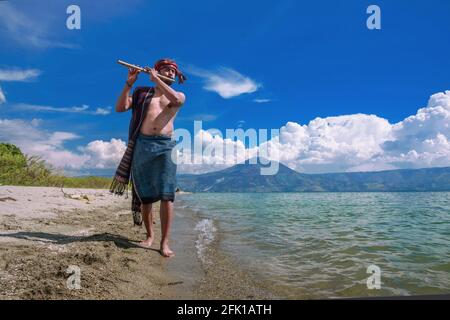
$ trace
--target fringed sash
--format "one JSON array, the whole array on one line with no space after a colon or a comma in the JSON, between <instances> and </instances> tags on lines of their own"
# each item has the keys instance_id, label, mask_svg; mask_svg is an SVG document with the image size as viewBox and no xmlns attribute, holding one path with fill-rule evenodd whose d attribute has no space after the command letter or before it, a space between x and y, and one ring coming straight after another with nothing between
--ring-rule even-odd
<instances>
[{"instance_id":1,"label":"fringed sash","mask_svg":"<svg viewBox=\"0 0 450 320\"><path fill-rule=\"evenodd\" d=\"M131 169L134 148L138 134L146 113L147 106L149 105L154 94L154 87L147 88L137 87L133 93L132 110L132 117L130 121L129 134L127 148L117 169L110 187L110 192L120 196L125 193L128 199L128 186L130 181ZM141 204L140 200L135 191L134 186L132 186L132 201L131 208L133 217L134 225L142 226ZM142 91L147 89L147 92L141 105L139 102L139 98ZM145 103L150 96L150 100L148 104Z\"/></svg>"}]
</instances>

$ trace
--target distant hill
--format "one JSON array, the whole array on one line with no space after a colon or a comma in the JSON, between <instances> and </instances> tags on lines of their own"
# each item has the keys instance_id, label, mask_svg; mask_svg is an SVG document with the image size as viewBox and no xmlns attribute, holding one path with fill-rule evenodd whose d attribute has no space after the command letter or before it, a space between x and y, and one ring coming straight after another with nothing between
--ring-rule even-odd
<instances>
[{"instance_id":1,"label":"distant hill","mask_svg":"<svg viewBox=\"0 0 450 320\"><path fill-rule=\"evenodd\" d=\"M243 163L220 171L202 174L178 174L178 186L182 191L197 192L356 192L391 191L450 191L450 167L415 169L405 169L371 172L332 173L320 174L306 174L297 172L280 163L278 174L266 176L260 174L261 164L253 164Z\"/></svg>"},{"instance_id":2,"label":"distant hill","mask_svg":"<svg viewBox=\"0 0 450 320\"><path fill-rule=\"evenodd\" d=\"M305 174L297 172L280 163L278 173L271 176L260 175L261 164L253 164L243 163L223 170L204 174L181 174L177 176L178 186L182 191L199 192L317 192L330 191L334 192L367 191L450 191L450 167L415 169L407 169L372 172L337 173L317 174ZM23 154L19 148L12 144L0 142L0 185L51 186L58 186L84 188L109 188L113 176L103 177L96 176L66 177L54 169L38 156L30 156Z\"/></svg>"}]
</instances>

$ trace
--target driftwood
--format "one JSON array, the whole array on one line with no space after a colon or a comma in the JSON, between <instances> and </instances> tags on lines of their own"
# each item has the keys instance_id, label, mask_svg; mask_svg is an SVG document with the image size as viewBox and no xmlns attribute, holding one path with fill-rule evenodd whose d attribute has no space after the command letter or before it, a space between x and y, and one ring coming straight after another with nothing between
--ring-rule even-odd
<instances>
[{"instance_id":1,"label":"driftwood","mask_svg":"<svg viewBox=\"0 0 450 320\"><path fill-rule=\"evenodd\" d=\"M62 185L61 187L61 191L66 199L67 198L78 200L83 200L88 202L85 203L89 204L90 202L91 201L95 199L91 196L89 197L88 195L80 193L81 194L71 194L64 192L63 187Z\"/></svg>"},{"instance_id":2,"label":"driftwood","mask_svg":"<svg viewBox=\"0 0 450 320\"><path fill-rule=\"evenodd\" d=\"M0 198L0 201L3 202L10 200L11 201L17 201L17 200L11 197L2 197L4 198Z\"/></svg>"}]
</instances>

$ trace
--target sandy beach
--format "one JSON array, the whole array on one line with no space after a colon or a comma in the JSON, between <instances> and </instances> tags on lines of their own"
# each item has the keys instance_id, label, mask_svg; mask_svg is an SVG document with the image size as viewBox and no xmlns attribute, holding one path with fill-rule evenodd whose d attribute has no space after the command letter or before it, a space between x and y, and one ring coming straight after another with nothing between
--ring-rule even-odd
<instances>
[{"instance_id":1,"label":"sandy beach","mask_svg":"<svg viewBox=\"0 0 450 320\"><path fill-rule=\"evenodd\" d=\"M64 189L65 194L57 188L0 186L0 299L174 299L183 297L173 287L180 284L179 279L171 277L166 270L167 261L158 253L158 243L154 243L152 251L140 248L136 244L144 235L144 228L133 227L129 206L129 200L109 194L108 190L76 189ZM71 274L68 270L69 266L78 266L80 270L80 289L68 288L67 283ZM155 225L156 237L160 238L159 217Z\"/></svg>"},{"instance_id":2,"label":"sandy beach","mask_svg":"<svg viewBox=\"0 0 450 320\"><path fill-rule=\"evenodd\" d=\"M106 190L61 188L0 186L0 299L249 299L265 297L237 270L223 258L212 266L203 267L196 254L195 242L197 238L193 220L183 219L176 211L171 246L177 256L168 259L161 256L159 252L160 227L158 203L153 207L156 237L152 249L144 249L136 245L145 235L144 227L134 227L129 207L130 198L113 196ZM74 265L79 270L80 288L74 287Z\"/></svg>"}]
</instances>

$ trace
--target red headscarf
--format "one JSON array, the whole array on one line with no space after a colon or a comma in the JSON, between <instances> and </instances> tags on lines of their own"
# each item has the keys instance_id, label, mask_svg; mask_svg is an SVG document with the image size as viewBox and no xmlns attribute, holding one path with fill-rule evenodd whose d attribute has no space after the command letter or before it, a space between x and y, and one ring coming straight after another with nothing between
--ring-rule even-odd
<instances>
[{"instance_id":1,"label":"red headscarf","mask_svg":"<svg viewBox=\"0 0 450 320\"><path fill-rule=\"evenodd\" d=\"M156 62L154 66L154 69L159 72L163 67L171 67L176 70L175 71L175 72L178 77L178 81L181 85L187 79L178 68L178 67L177 63L173 60L169 59L161 59Z\"/></svg>"}]
</instances>

